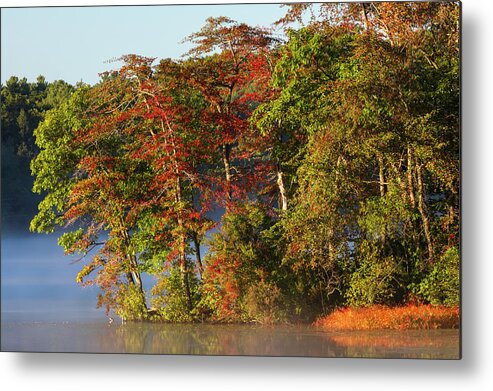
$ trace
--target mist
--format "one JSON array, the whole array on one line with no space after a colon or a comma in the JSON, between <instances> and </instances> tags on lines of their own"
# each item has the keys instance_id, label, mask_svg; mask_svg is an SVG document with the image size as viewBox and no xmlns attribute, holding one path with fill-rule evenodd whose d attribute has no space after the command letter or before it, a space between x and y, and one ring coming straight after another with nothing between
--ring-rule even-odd
<instances>
[{"instance_id":1,"label":"mist","mask_svg":"<svg viewBox=\"0 0 493 391\"><path fill-rule=\"evenodd\" d=\"M2 231L1 248L1 308L3 320L57 321L101 318L105 316L104 310L96 308L98 288L94 287L81 287L75 283L75 278L81 267L80 263L72 263L78 258L64 255L62 248L57 245L57 235L43 235L17 231L10 232Z\"/></svg>"}]
</instances>

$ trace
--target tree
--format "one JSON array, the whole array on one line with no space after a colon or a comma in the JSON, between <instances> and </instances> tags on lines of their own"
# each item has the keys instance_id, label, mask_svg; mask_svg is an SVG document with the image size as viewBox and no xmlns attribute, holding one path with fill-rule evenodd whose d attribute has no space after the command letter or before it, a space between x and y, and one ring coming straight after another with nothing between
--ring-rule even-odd
<instances>
[{"instance_id":1,"label":"tree","mask_svg":"<svg viewBox=\"0 0 493 391\"><path fill-rule=\"evenodd\" d=\"M233 151L248 129L248 118L258 97L255 93L253 73L259 65L259 59L269 59L267 52L275 40L269 35L267 30L236 22L226 17L208 18L206 25L198 32L191 35L186 39L196 45L186 54L192 58L185 64L185 76L203 95L211 110L207 118L216 125L216 141L224 169L225 191L227 206L234 198L234 193L241 193L241 179L245 179L245 175L241 176L242 168L237 166L231 166L234 160ZM243 156L239 152L238 159ZM263 66L269 65L264 62Z\"/></svg>"},{"instance_id":2,"label":"tree","mask_svg":"<svg viewBox=\"0 0 493 391\"><path fill-rule=\"evenodd\" d=\"M293 85L294 98L288 107L302 107L306 114L294 116L304 118L306 125L298 128L311 129L305 159L298 170L300 189L291 217L286 220L289 227L299 228L291 234L298 238L301 232L306 233L292 245L303 263L308 253L312 259L320 247L322 258L315 264L324 264L331 247L315 236L324 229L307 229L311 217L322 227L330 228L329 238L337 232L338 222L342 248L334 259L345 260L342 281L346 286L346 296L351 303L400 302L408 289L408 285L426 276L429 265L437 261L437 247L450 248L449 238L437 243L440 229L447 230L457 204L451 199L458 188L458 122L453 113L458 113L457 32L457 4L410 4L371 3L373 4L322 5L322 21L314 21L305 29L298 32L311 38L312 43L297 47L294 40L285 64L281 59L286 82L280 97ZM332 44L312 51L313 43L336 31L346 43L341 56L332 57L333 63L323 62L324 54L339 46ZM448 178L448 185L433 172L433 159L440 159L444 169L441 174ZM386 281L378 295L366 295L373 287L371 281ZM288 19L299 18L303 9L294 7ZM327 222L319 221L326 214L334 216ZM435 73L440 68L441 76Z\"/></svg>"},{"instance_id":3,"label":"tree","mask_svg":"<svg viewBox=\"0 0 493 391\"><path fill-rule=\"evenodd\" d=\"M63 226L60 242L68 253L80 253L85 265L77 277L79 283L99 285L101 292L99 304L127 319L190 321L206 318L223 321L279 322L294 318L308 320L339 306L395 305L412 300L453 306L458 298L459 150L459 108L458 5L453 3L332 3L317 5L293 5L280 23L301 22L304 27L286 30L287 42L282 44L265 29L247 26L224 17L208 19L205 26L187 39L194 45L183 60L164 59L154 67L154 59L126 54L119 69L104 73L98 85L73 89L61 81L48 85L41 77L33 86L13 78L2 92L10 112L2 117L15 131L5 134L12 146L29 139L29 128L48 106L59 106L47 113L34 135L40 151L32 163L36 191L45 194L30 228L48 233ZM148 290L144 290L144 275L151 275L156 283ZM220 221L212 221L213 210L224 208ZM201 243L207 243L208 254L202 258ZM34 106L25 98L35 96Z\"/></svg>"},{"instance_id":4,"label":"tree","mask_svg":"<svg viewBox=\"0 0 493 391\"><path fill-rule=\"evenodd\" d=\"M46 112L52 108L59 105L68 98L74 88L66 83L66 93L56 101L46 101L48 95L57 96L53 92L53 88L59 82L47 83L43 76L38 76L36 83L28 83L25 78L12 77L1 87L2 139L2 184L2 222L8 229L13 228L21 231L27 229L30 220L34 215L36 210L35 205L41 200L31 192L32 184L29 168L30 160L38 153L38 149L34 142L33 132L43 118Z\"/></svg>"},{"instance_id":5,"label":"tree","mask_svg":"<svg viewBox=\"0 0 493 391\"><path fill-rule=\"evenodd\" d=\"M83 92L77 94L68 106L64 106L49 117L36 132L39 146L43 150L33 164L33 172L37 176L35 190L49 192L42 204L42 212L33 222L33 229L52 230L53 224L67 224L78 228L59 238L67 253L79 252L85 256L94 249L99 250L77 276L78 283L91 274L96 273L95 278L86 283L95 283L103 290L99 304L114 309L124 318L144 319L149 316L141 274L146 271L166 279L169 268L179 267L188 313L193 309L191 282L194 276L187 259L189 232L204 234L207 224L203 211L197 211L190 196L204 182L196 170L200 140L206 140L207 134L196 131L194 120L174 97L168 95L170 85L160 86L155 80L151 66L153 59L131 55L122 57L124 64L118 71L105 74L100 84L86 91L85 109L77 105ZM51 159L60 148L81 152L77 155L65 155L58 164L67 171L53 168ZM45 136L51 132L59 138L45 142ZM72 117L79 119L80 123L64 125ZM50 181L46 184L43 177L45 171L50 173ZM57 194L59 182L68 184ZM56 217L52 207L56 207L61 216ZM153 292L157 294L160 286L158 282Z\"/></svg>"}]
</instances>

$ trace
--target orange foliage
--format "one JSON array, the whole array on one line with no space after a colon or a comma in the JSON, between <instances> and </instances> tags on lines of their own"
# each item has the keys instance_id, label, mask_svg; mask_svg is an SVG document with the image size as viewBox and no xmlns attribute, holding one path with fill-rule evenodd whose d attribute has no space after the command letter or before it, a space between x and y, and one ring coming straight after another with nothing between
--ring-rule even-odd
<instances>
[{"instance_id":1,"label":"orange foliage","mask_svg":"<svg viewBox=\"0 0 493 391\"><path fill-rule=\"evenodd\" d=\"M345 308L339 309L328 315L317 320L313 325L332 330L368 330L391 329L399 330L416 329L455 329L459 328L459 307L449 307L425 305L406 305L408 306L396 307L375 306L363 308Z\"/></svg>"}]
</instances>

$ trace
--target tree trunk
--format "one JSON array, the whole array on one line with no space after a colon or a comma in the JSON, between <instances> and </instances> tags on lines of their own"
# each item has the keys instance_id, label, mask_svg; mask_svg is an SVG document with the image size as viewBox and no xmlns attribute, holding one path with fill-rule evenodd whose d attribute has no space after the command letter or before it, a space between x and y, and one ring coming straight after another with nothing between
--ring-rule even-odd
<instances>
[{"instance_id":1,"label":"tree trunk","mask_svg":"<svg viewBox=\"0 0 493 391\"><path fill-rule=\"evenodd\" d=\"M379 172L379 192L381 197L384 197L386 193L385 177L384 166L384 162L381 154L379 153L378 152L377 157ZM386 245L386 233L384 229L382 233L381 231L381 236L382 248L385 249Z\"/></svg>"},{"instance_id":2,"label":"tree trunk","mask_svg":"<svg viewBox=\"0 0 493 391\"><path fill-rule=\"evenodd\" d=\"M145 295L141 278L139 271L137 269L138 266L136 257L132 254L130 257L132 268L131 274L134 282L137 287L139 291L139 294L146 312L148 311Z\"/></svg>"},{"instance_id":3,"label":"tree trunk","mask_svg":"<svg viewBox=\"0 0 493 391\"><path fill-rule=\"evenodd\" d=\"M228 144L222 144L221 147L222 157L225 170L225 174L227 191L227 200L229 203L232 199L231 175L230 160L230 150L231 146Z\"/></svg>"},{"instance_id":4,"label":"tree trunk","mask_svg":"<svg viewBox=\"0 0 493 391\"><path fill-rule=\"evenodd\" d=\"M121 230L126 247L128 252L127 256L129 264L129 270L126 271L126 275L129 285L134 285L138 287L140 297L146 311L147 311L147 305L144 291L140 274L138 270L138 264L136 256L132 252L130 248L130 237L127 231L124 227L124 220L120 218Z\"/></svg>"},{"instance_id":5,"label":"tree trunk","mask_svg":"<svg viewBox=\"0 0 493 391\"><path fill-rule=\"evenodd\" d=\"M382 156L378 153L377 158L377 159L379 167L379 185L380 195L381 197L385 196L386 191L385 186L385 182L384 165Z\"/></svg>"},{"instance_id":6,"label":"tree trunk","mask_svg":"<svg viewBox=\"0 0 493 391\"><path fill-rule=\"evenodd\" d=\"M176 177L175 182L175 199L178 209L177 220L180 238L179 253L179 266L182 277L182 283L186 298L189 311L192 311L193 306L190 288L188 272L186 262L186 230L181 213L182 193L180 173L177 161L177 155L176 146L173 134L173 130L166 117L166 126L170 133L170 142L172 146L172 155L170 155ZM160 120L163 133L165 133L165 128L163 119Z\"/></svg>"},{"instance_id":7,"label":"tree trunk","mask_svg":"<svg viewBox=\"0 0 493 391\"><path fill-rule=\"evenodd\" d=\"M413 176L413 161L412 152L411 148L407 148L407 157L408 161L407 166L407 180L409 200L412 207L414 208L416 205L415 197L414 193Z\"/></svg>"},{"instance_id":8,"label":"tree trunk","mask_svg":"<svg viewBox=\"0 0 493 391\"><path fill-rule=\"evenodd\" d=\"M136 285L142 290L142 282L140 274L138 271L134 270L132 270L131 274ZM137 262L135 261L132 262L133 266L133 269L137 266ZM132 258L136 258L134 257L132 256Z\"/></svg>"},{"instance_id":9,"label":"tree trunk","mask_svg":"<svg viewBox=\"0 0 493 391\"><path fill-rule=\"evenodd\" d=\"M448 224L447 228L453 227L455 219L455 212L454 207L453 205L449 205L448 210Z\"/></svg>"},{"instance_id":10,"label":"tree trunk","mask_svg":"<svg viewBox=\"0 0 493 391\"><path fill-rule=\"evenodd\" d=\"M131 285L135 284L132 274L130 271L128 271L124 274L126 274L126 277L129 285Z\"/></svg>"},{"instance_id":11,"label":"tree trunk","mask_svg":"<svg viewBox=\"0 0 493 391\"><path fill-rule=\"evenodd\" d=\"M203 266L201 257L200 242L199 237L198 239L198 234L196 231L192 231L192 239L194 244L196 257L197 266L199 271L200 277L200 279L202 279L203 271ZM193 191L192 191L191 196L192 204L195 208L195 203Z\"/></svg>"},{"instance_id":12,"label":"tree trunk","mask_svg":"<svg viewBox=\"0 0 493 391\"><path fill-rule=\"evenodd\" d=\"M363 3L361 3L362 9L362 14L364 22L364 30L368 30L369 29L368 12L367 8L367 4Z\"/></svg>"},{"instance_id":13,"label":"tree trunk","mask_svg":"<svg viewBox=\"0 0 493 391\"><path fill-rule=\"evenodd\" d=\"M277 176L277 184L279 189L280 199L280 206L282 211L286 211L288 208L288 203L283 177L283 173L280 168L281 167L278 167Z\"/></svg>"},{"instance_id":14,"label":"tree trunk","mask_svg":"<svg viewBox=\"0 0 493 391\"><path fill-rule=\"evenodd\" d=\"M186 263L186 256L185 252L186 244L185 240L182 240L180 247L180 254L179 258L180 260L179 264L181 273L183 278L183 287L185 292L187 303L187 307L190 312L193 307L192 299L191 295L189 279L189 276Z\"/></svg>"},{"instance_id":15,"label":"tree trunk","mask_svg":"<svg viewBox=\"0 0 493 391\"><path fill-rule=\"evenodd\" d=\"M201 257L200 243L198 239L198 236L196 232L193 232L192 237L194 243L196 256L196 259L200 275L200 278L202 278L203 272L203 267Z\"/></svg>"},{"instance_id":16,"label":"tree trunk","mask_svg":"<svg viewBox=\"0 0 493 391\"><path fill-rule=\"evenodd\" d=\"M177 221L179 229L180 235L179 258L179 265L182 276L182 282L186 297L188 310L191 311L193 307L187 268L186 261L186 231L182 216L181 215L182 190L179 170L176 155L177 157L176 145L174 139L173 130L166 116L160 119L160 124L163 134L166 134L166 127L169 131L170 135L170 142L172 146L172 155L168 155L171 159L176 177L175 191L176 189L175 199L178 208ZM166 142L168 142L168 137L166 137ZM166 126L164 125L166 120Z\"/></svg>"},{"instance_id":17,"label":"tree trunk","mask_svg":"<svg viewBox=\"0 0 493 391\"><path fill-rule=\"evenodd\" d=\"M177 220L180 234L179 261L180 271L182 275L183 286L185 293L187 302L187 306L190 312L193 307L190 288L188 272L186 262L186 238L185 229L183 221L181 214L181 207L182 195L181 182L179 176L176 179L176 198L175 198L179 208Z\"/></svg>"},{"instance_id":18,"label":"tree trunk","mask_svg":"<svg viewBox=\"0 0 493 391\"><path fill-rule=\"evenodd\" d=\"M418 209L420 213L422 220L425 237L427 242L429 262L433 260L434 253L432 240L430 230L430 226L425 197L422 175L422 165L417 163L416 168L417 177L418 193Z\"/></svg>"}]
</instances>

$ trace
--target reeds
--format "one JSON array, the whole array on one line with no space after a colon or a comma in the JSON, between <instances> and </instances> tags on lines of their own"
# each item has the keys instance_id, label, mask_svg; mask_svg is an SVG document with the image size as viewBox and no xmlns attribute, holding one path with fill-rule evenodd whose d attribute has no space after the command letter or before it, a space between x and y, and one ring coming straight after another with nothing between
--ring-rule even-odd
<instances>
[{"instance_id":1,"label":"reeds","mask_svg":"<svg viewBox=\"0 0 493 391\"><path fill-rule=\"evenodd\" d=\"M314 324L325 329L336 330L368 330L391 329L397 330L428 329L455 329L459 328L459 307L450 307L426 305L405 305L407 306L396 307L376 306L357 308L341 308L324 317L317 320Z\"/></svg>"}]
</instances>

